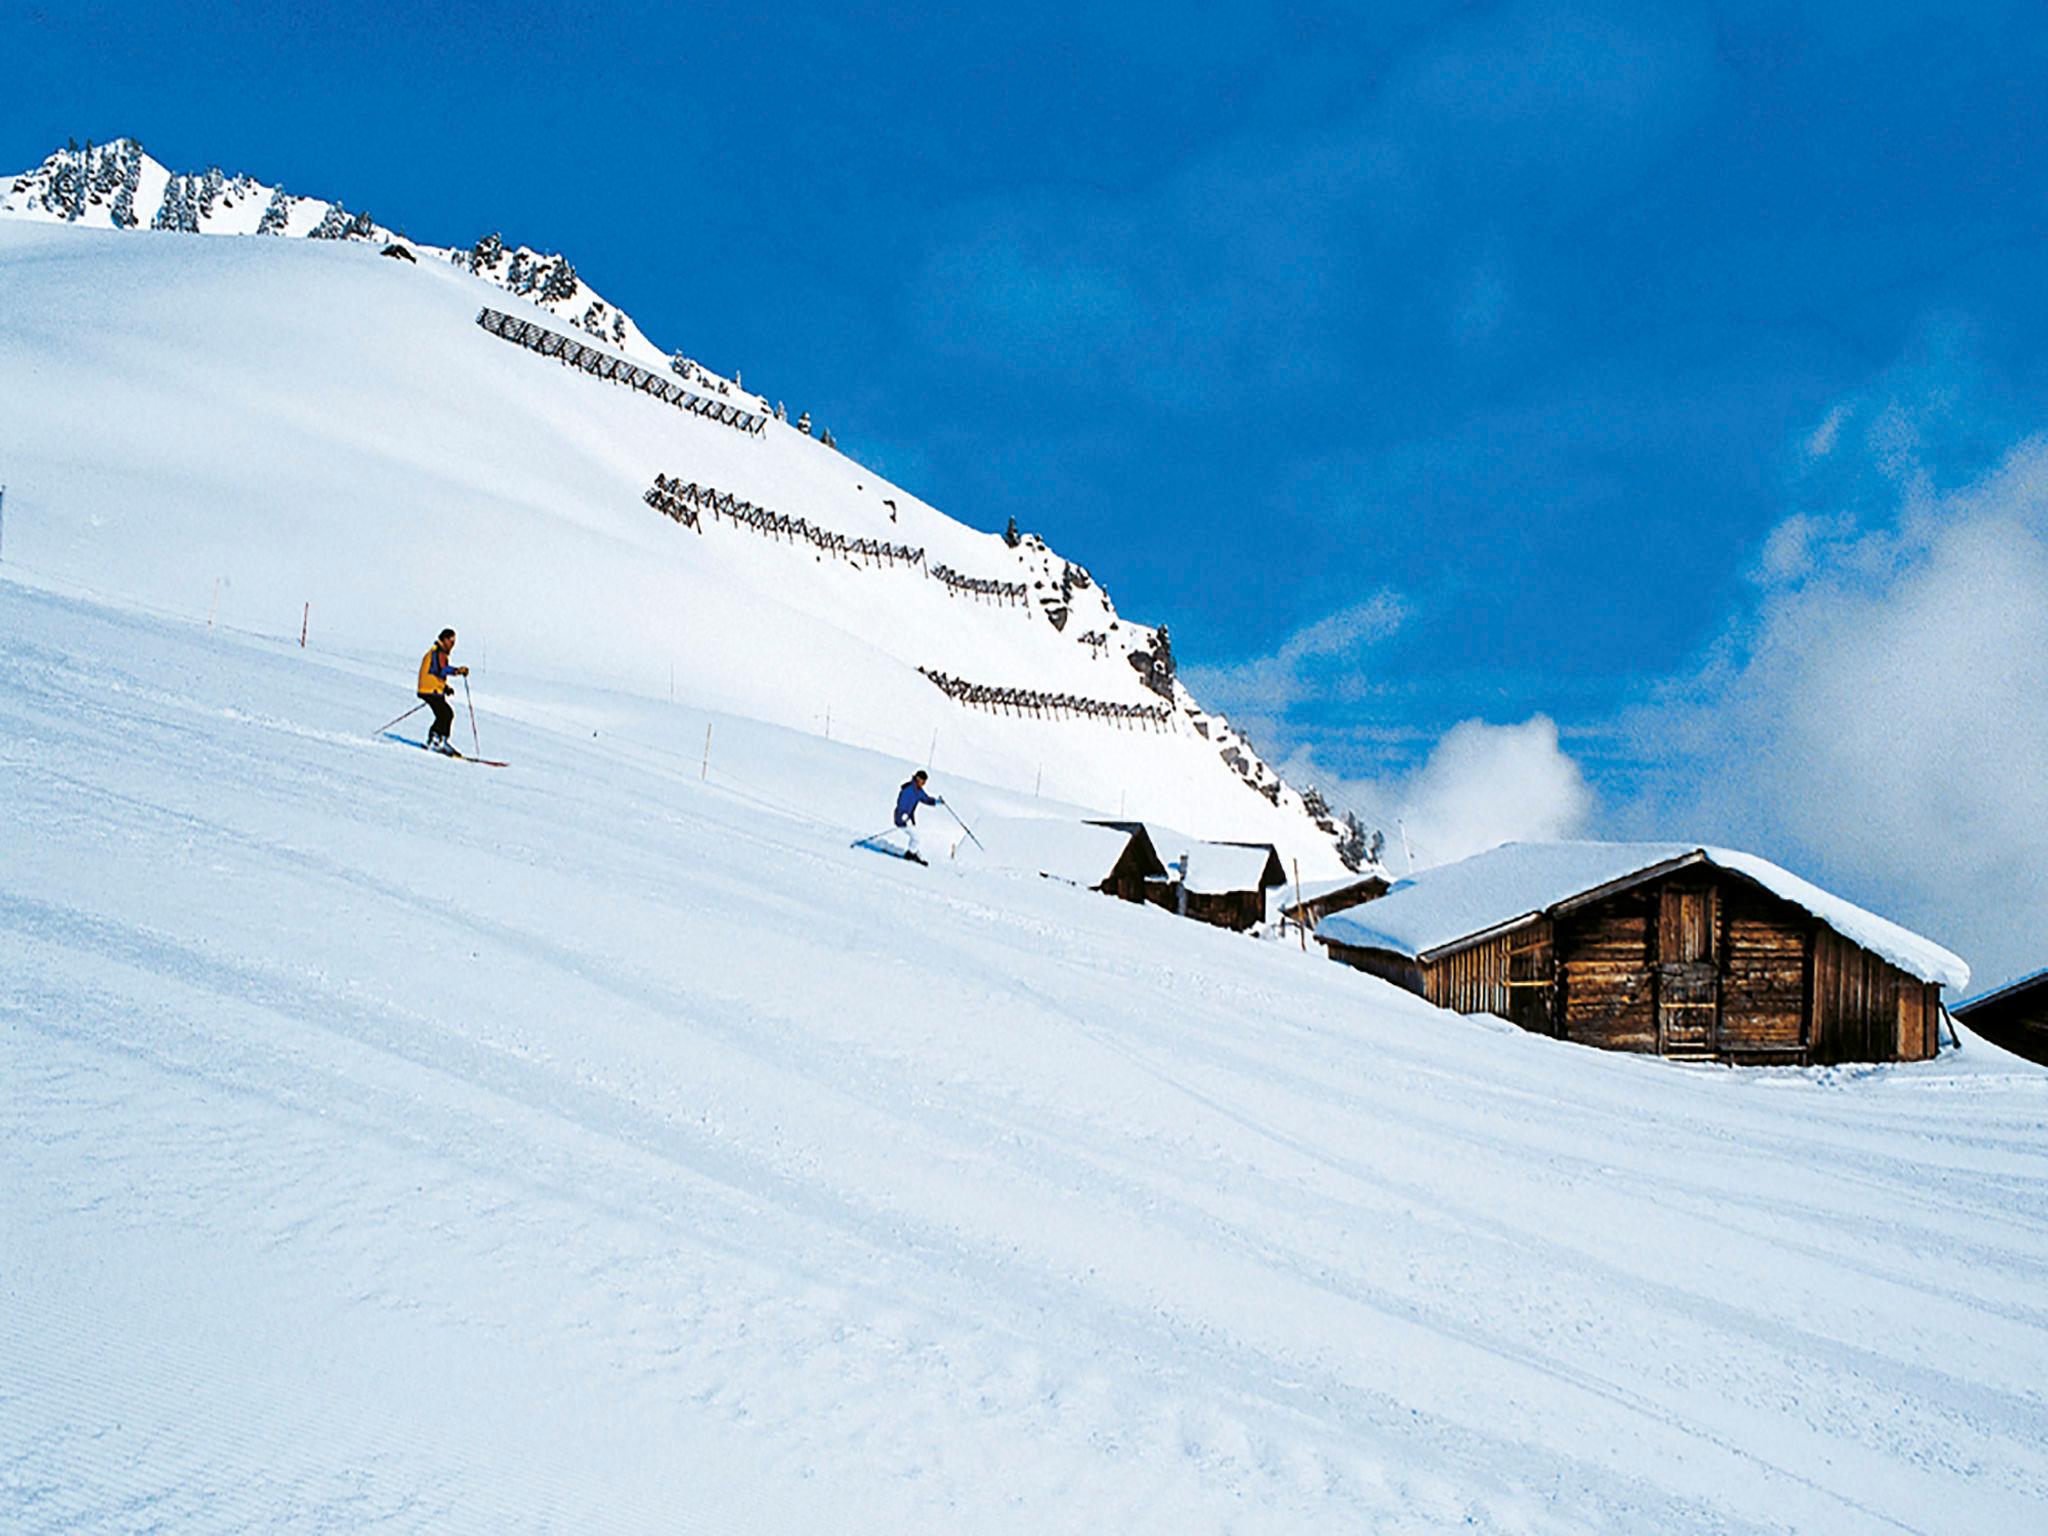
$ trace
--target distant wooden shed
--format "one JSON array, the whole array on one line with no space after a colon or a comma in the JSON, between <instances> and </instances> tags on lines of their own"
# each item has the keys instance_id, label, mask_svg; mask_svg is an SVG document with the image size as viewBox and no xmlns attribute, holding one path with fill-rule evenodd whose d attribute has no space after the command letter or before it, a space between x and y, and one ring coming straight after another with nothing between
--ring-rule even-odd
<instances>
[{"instance_id":1,"label":"distant wooden shed","mask_svg":"<svg viewBox=\"0 0 2048 1536\"><path fill-rule=\"evenodd\" d=\"M1919 1060L1937 1054L1941 989L1966 987L1969 969L1948 951L1752 855L1693 844L1514 844L1404 880L1377 901L1327 919L1316 934L1333 958L1399 984L1454 1012L1490 1012L1538 1033L1609 1049L1745 1063Z\"/></svg>"},{"instance_id":2,"label":"distant wooden shed","mask_svg":"<svg viewBox=\"0 0 2048 1536\"><path fill-rule=\"evenodd\" d=\"M1951 1007L1953 1017L1967 1025L1990 1042L2034 1062L2048 1066L2048 968Z\"/></svg>"},{"instance_id":3,"label":"distant wooden shed","mask_svg":"<svg viewBox=\"0 0 2048 1536\"><path fill-rule=\"evenodd\" d=\"M987 818L976 823L977 843L963 839L955 854L962 861L1030 872L1137 903L1145 901L1147 882L1166 876L1166 868L1143 825L1121 827L1046 818Z\"/></svg>"},{"instance_id":4,"label":"distant wooden shed","mask_svg":"<svg viewBox=\"0 0 2048 1536\"><path fill-rule=\"evenodd\" d=\"M1146 833L1164 864L1164 876L1148 882L1145 899L1183 916L1244 932L1266 920L1268 891L1283 884L1286 879L1277 849L1268 843L1203 840L1189 836L1155 822L1103 820L1091 824Z\"/></svg>"},{"instance_id":5,"label":"distant wooden shed","mask_svg":"<svg viewBox=\"0 0 2048 1536\"><path fill-rule=\"evenodd\" d=\"M1326 917L1362 905L1387 893L1393 884L1385 874L1375 869L1334 879L1303 882L1298 897L1291 886L1283 889L1281 911L1288 920L1313 929Z\"/></svg>"}]
</instances>

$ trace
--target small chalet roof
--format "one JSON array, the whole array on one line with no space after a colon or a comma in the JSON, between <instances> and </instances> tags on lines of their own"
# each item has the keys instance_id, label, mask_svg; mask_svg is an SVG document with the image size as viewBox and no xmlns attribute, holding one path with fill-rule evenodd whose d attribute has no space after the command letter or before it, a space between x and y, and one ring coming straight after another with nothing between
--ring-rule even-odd
<instances>
[{"instance_id":1,"label":"small chalet roof","mask_svg":"<svg viewBox=\"0 0 2048 1536\"><path fill-rule=\"evenodd\" d=\"M1187 848L1183 884L1190 895L1217 895L1254 891L1284 883L1285 877L1275 848L1267 844L1242 844L1197 841Z\"/></svg>"},{"instance_id":2,"label":"small chalet roof","mask_svg":"<svg viewBox=\"0 0 2048 1536\"><path fill-rule=\"evenodd\" d=\"M1035 873L1092 888L1108 879L1135 839L1143 839L1141 858L1146 873L1156 873L1162 868L1142 828L1131 831L1085 822L1035 818L988 818L976 822L975 832L983 847L964 840L955 853L963 862L977 857L997 867Z\"/></svg>"},{"instance_id":3,"label":"small chalet roof","mask_svg":"<svg viewBox=\"0 0 2048 1536\"><path fill-rule=\"evenodd\" d=\"M1421 959L1524 922L1580 898L1625 887L1692 864L1705 863L1746 877L1830 925L1836 932L1910 974L1958 991L1968 986L1968 965L1941 946L1828 892L1755 855L1694 843L1514 843L1404 879L1379 899L1322 920L1317 937L1354 947L1382 949Z\"/></svg>"},{"instance_id":4,"label":"small chalet roof","mask_svg":"<svg viewBox=\"0 0 2048 1536\"><path fill-rule=\"evenodd\" d=\"M1304 881L1300 883L1300 903L1313 904L1326 898L1370 885L1391 888L1394 882L1382 871L1375 866L1339 877ZM1294 896L1294 888L1290 885L1286 891L1291 901Z\"/></svg>"}]
</instances>

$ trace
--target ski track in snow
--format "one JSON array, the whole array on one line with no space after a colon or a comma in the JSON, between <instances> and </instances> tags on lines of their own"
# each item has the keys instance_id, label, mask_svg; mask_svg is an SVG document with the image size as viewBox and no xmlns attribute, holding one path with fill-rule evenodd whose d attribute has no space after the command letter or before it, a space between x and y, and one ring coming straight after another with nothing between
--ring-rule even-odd
<instances>
[{"instance_id":1,"label":"ski track in snow","mask_svg":"<svg viewBox=\"0 0 2048 1536\"><path fill-rule=\"evenodd\" d=\"M698 782L702 714L621 701L617 751L532 704L510 723L480 698L487 747L514 767L484 776L368 736L406 697L411 657L343 662L0 582L0 1524L15 1530L827 1530L2001 1532L2030 1528L2048 1502L2048 1076L1979 1045L1924 1068L1739 1073L1603 1055L1452 1017L1328 963L1034 879L890 863L845 847L842 822L885 819L899 765L790 734L726 726L717 781Z\"/></svg>"}]
</instances>

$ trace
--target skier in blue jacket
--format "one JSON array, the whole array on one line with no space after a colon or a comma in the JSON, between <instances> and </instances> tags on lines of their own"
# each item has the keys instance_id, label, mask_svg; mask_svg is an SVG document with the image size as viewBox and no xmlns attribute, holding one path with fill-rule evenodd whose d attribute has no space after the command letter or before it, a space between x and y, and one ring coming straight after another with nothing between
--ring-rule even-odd
<instances>
[{"instance_id":1,"label":"skier in blue jacket","mask_svg":"<svg viewBox=\"0 0 2048 1536\"><path fill-rule=\"evenodd\" d=\"M920 805L944 804L943 797L933 797L925 791L928 776L925 770L919 768L900 788L894 812L894 825L906 831L908 846L905 858L921 864L926 864L919 851L919 840L915 822L916 811Z\"/></svg>"}]
</instances>

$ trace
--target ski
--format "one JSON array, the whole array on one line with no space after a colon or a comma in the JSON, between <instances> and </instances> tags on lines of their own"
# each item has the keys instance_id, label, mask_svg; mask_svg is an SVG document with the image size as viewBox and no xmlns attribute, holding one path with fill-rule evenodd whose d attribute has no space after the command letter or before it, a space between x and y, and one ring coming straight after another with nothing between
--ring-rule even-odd
<instances>
[{"instance_id":1,"label":"ski","mask_svg":"<svg viewBox=\"0 0 2048 1536\"><path fill-rule=\"evenodd\" d=\"M388 731L382 734L385 740L423 750L433 751L435 756L442 756L477 765L501 768L510 766L509 761L485 759L451 750L444 752L428 748L425 742L405 737Z\"/></svg>"},{"instance_id":2,"label":"ski","mask_svg":"<svg viewBox=\"0 0 2048 1536\"><path fill-rule=\"evenodd\" d=\"M855 848L873 852L906 862L911 862L928 867L928 861L920 857L914 856L906 851L891 847L874 837L855 839L849 846Z\"/></svg>"}]
</instances>

